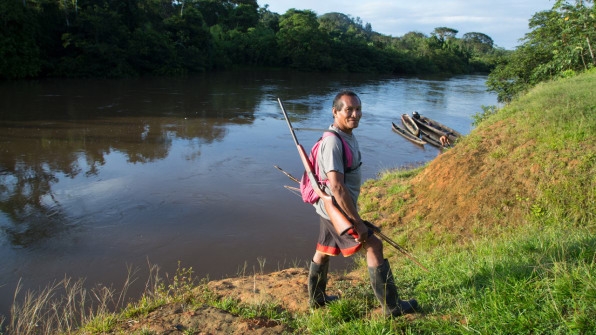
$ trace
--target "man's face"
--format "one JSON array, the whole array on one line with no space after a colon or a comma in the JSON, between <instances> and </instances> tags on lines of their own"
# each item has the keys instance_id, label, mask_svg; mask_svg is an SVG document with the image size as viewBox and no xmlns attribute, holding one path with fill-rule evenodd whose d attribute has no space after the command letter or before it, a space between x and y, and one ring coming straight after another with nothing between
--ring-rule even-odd
<instances>
[{"instance_id":1,"label":"man's face","mask_svg":"<svg viewBox=\"0 0 596 335\"><path fill-rule=\"evenodd\" d=\"M341 130L346 133L350 134L352 130L358 127L360 119L362 115L362 111L361 102L358 97L345 95L340 98L341 104L343 106L341 110L339 110L334 107L333 112L335 120L335 125Z\"/></svg>"}]
</instances>

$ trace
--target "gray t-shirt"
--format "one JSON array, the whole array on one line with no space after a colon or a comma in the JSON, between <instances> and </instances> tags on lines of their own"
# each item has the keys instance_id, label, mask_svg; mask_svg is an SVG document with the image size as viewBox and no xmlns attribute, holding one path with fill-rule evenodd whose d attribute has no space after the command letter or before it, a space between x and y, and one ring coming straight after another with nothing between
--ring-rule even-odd
<instances>
[{"instance_id":1,"label":"gray t-shirt","mask_svg":"<svg viewBox=\"0 0 596 335\"><path fill-rule=\"evenodd\" d=\"M319 148L318 159L319 171L321 171L321 179L328 180L326 174L331 171L335 171L344 174L344 182L349 191L355 206L357 206L357 201L359 196L361 184L361 155L358 143L354 135L348 135L332 125L328 128L335 131L342 137L349 147L353 157L351 168L355 170L345 173L342 151L342 142L336 135L328 136L323 139ZM318 214L327 219L330 219L326 212L322 201L318 201L314 206ZM328 186L325 187L326 193L332 194Z\"/></svg>"}]
</instances>

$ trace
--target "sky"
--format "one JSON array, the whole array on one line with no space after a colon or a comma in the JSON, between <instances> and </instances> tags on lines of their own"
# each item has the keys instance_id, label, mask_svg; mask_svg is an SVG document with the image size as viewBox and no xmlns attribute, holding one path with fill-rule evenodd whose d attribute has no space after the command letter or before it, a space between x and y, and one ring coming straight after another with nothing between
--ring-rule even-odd
<instances>
[{"instance_id":1,"label":"sky","mask_svg":"<svg viewBox=\"0 0 596 335\"><path fill-rule=\"evenodd\" d=\"M349 2L342 0L258 0L259 7L264 7L267 3L271 12L283 14L290 8L301 10L311 10L320 15L331 12L339 12L355 18L360 17L363 24L370 23L374 32L397 37L413 31L423 33L429 37L436 27L448 27L458 30L456 37L462 38L465 33L472 32L479 32L489 36L493 39L495 46L512 50L522 44L519 40L529 32L528 23L530 18L537 12L552 9L555 0L427 0L423 1L409 0L394 1L380 0L364 0Z\"/></svg>"}]
</instances>

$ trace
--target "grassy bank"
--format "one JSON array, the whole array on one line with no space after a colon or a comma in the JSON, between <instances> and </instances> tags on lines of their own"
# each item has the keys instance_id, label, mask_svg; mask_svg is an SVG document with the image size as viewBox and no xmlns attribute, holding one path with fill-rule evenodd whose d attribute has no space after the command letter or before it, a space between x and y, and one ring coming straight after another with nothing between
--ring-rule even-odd
<instances>
[{"instance_id":1,"label":"grassy bank","mask_svg":"<svg viewBox=\"0 0 596 335\"><path fill-rule=\"evenodd\" d=\"M259 333L353 334L595 334L596 325L596 224L596 71L576 77L542 85L495 113L478 114L479 125L469 136L425 166L417 169L389 171L378 178L365 183L360 205L364 217L382 226L385 233L407 248L429 269L427 273L389 247L385 247L403 298L416 297L422 305L423 313L389 320L381 317L369 284L363 259L356 259L359 266L353 273L336 275L331 288L342 292L342 299L326 308L314 311L289 310L276 298L249 303L234 295L220 295L206 280L198 281L193 278L191 269L181 269L172 278L161 278L156 274L148 282L146 295L137 302L124 304L117 293L95 293L97 309L89 309L73 299L52 305L52 294L37 294L37 303L18 305L11 320L5 320L4 326L12 329L11 334L64 333L91 334L162 334L143 324L156 310L175 313L200 313L208 308L214 308L262 326ZM207 332L194 323L175 330L184 334ZM305 274L297 271L294 277L284 277L288 285ZM77 297L80 292L72 282L70 296ZM110 314L106 301L122 311ZM132 330L123 326L132 322L141 323ZM261 277L254 275L255 288ZM228 329L219 333L236 333Z\"/></svg>"}]
</instances>

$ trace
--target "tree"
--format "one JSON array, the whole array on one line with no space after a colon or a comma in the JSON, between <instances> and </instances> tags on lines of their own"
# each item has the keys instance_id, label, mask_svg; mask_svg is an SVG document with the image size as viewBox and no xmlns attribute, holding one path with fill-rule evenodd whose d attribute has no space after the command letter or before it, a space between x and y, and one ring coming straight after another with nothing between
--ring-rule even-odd
<instances>
[{"instance_id":1,"label":"tree","mask_svg":"<svg viewBox=\"0 0 596 335\"><path fill-rule=\"evenodd\" d=\"M63 57L61 64L60 75L90 77L96 76L117 77L130 74L133 72L126 60L128 45L130 38L130 31L123 19L124 15L120 11L126 9L126 2L112 2L98 0L86 2L80 9L76 21L72 23L69 32L63 35L63 44L69 53L67 57Z\"/></svg>"},{"instance_id":2,"label":"tree","mask_svg":"<svg viewBox=\"0 0 596 335\"><path fill-rule=\"evenodd\" d=\"M36 42L36 37L39 33L38 20L38 15L36 11L16 1L3 1L0 4L0 37L0 78L14 79L31 77L37 75L41 69L41 52Z\"/></svg>"},{"instance_id":3,"label":"tree","mask_svg":"<svg viewBox=\"0 0 596 335\"><path fill-rule=\"evenodd\" d=\"M294 9L290 9L281 17L280 24L280 29L277 35L277 40L283 63L294 68L314 70L330 69L332 65L328 50L329 42L327 36L318 29L319 25L316 14L312 11L308 10L303 11Z\"/></svg>"},{"instance_id":4,"label":"tree","mask_svg":"<svg viewBox=\"0 0 596 335\"><path fill-rule=\"evenodd\" d=\"M167 32L168 44L173 46L175 57L175 63L170 60L166 60L166 64L171 64L171 68L170 72L180 74L203 72L210 67L212 52L212 43L211 36L200 12L195 7L189 7L185 10L183 15L174 15L164 20L165 30Z\"/></svg>"},{"instance_id":5,"label":"tree","mask_svg":"<svg viewBox=\"0 0 596 335\"><path fill-rule=\"evenodd\" d=\"M280 15L276 13L272 13L272 12L268 10L269 5L265 5L263 8L259 8L259 24L264 27L269 29L275 33L279 32L279 27Z\"/></svg>"},{"instance_id":6,"label":"tree","mask_svg":"<svg viewBox=\"0 0 596 335\"><path fill-rule=\"evenodd\" d=\"M354 18L341 13L329 13L319 17L312 11L289 10L283 16L269 11L267 5L261 9L255 0L5 0L0 2L0 78L25 78L42 76L91 77L114 77L144 75L176 75L229 67L234 65L291 67L303 70L398 73L420 73L437 72L460 73L470 70L470 51L456 38L457 30L445 27L436 28L431 38L419 33L410 33L399 39L373 32L371 23L364 24L359 17ZM464 35L472 42L489 45L491 41L474 32L479 36ZM591 22L584 16L570 16L569 21L590 26ZM588 64L592 58L588 53L578 54L578 40L573 40L575 53ZM581 38L582 50L591 50L592 34ZM484 61L473 59L477 64Z\"/></svg>"},{"instance_id":7,"label":"tree","mask_svg":"<svg viewBox=\"0 0 596 335\"><path fill-rule=\"evenodd\" d=\"M531 45L522 45L515 51L505 58L501 59L502 63L498 64L494 70L490 72L487 82L487 86L489 90L497 93L497 98L499 102L509 102L522 92L533 86L532 75L532 71L536 66L544 61L545 57L544 50L537 46Z\"/></svg>"},{"instance_id":8,"label":"tree","mask_svg":"<svg viewBox=\"0 0 596 335\"><path fill-rule=\"evenodd\" d=\"M229 17L229 13L231 9L230 5L227 1L213 0L198 0L198 7L208 27L211 27L223 23Z\"/></svg>"},{"instance_id":9,"label":"tree","mask_svg":"<svg viewBox=\"0 0 596 335\"><path fill-rule=\"evenodd\" d=\"M399 46L404 49L412 51L419 50L421 46L427 38L427 36L420 32L411 31L399 38Z\"/></svg>"},{"instance_id":10,"label":"tree","mask_svg":"<svg viewBox=\"0 0 596 335\"><path fill-rule=\"evenodd\" d=\"M488 53L493 50L494 43L493 39L487 35L482 33L476 32L471 32L464 34L462 40L465 45L473 50L476 54L484 54Z\"/></svg>"},{"instance_id":11,"label":"tree","mask_svg":"<svg viewBox=\"0 0 596 335\"><path fill-rule=\"evenodd\" d=\"M452 39L456 37L458 30L452 28L444 27L438 27L434 29L434 30L431 34L431 36L436 36L442 43L446 40Z\"/></svg>"},{"instance_id":12,"label":"tree","mask_svg":"<svg viewBox=\"0 0 596 335\"><path fill-rule=\"evenodd\" d=\"M490 74L488 83L489 89L498 93L500 101L508 101L524 90L541 82L591 68L596 66L591 42L596 38L596 13L593 5L587 6L594 1L577 0L574 5L564 0L557 0L551 10L537 12L529 21L530 32L523 39L524 43L513 52L510 60L501 64ZM521 67L519 60L523 60Z\"/></svg>"},{"instance_id":13,"label":"tree","mask_svg":"<svg viewBox=\"0 0 596 335\"><path fill-rule=\"evenodd\" d=\"M258 6L255 1L245 1L240 3L234 7L230 12L228 20L230 28L239 30L245 33L248 29L256 26L259 20Z\"/></svg>"},{"instance_id":14,"label":"tree","mask_svg":"<svg viewBox=\"0 0 596 335\"><path fill-rule=\"evenodd\" d=\"M595 65L596 63L592 42L596 37L595 31L596 29L596 11L593 5L591 8L585 5L591 1L576 1L575 6L560 0L553 7L560 10L563 18L562 27L562 38L558 45L563 49L566 49L567 53L576 55L576 57L581 58L581 65L586 69Z\"/></svg>"}]
</instances>

